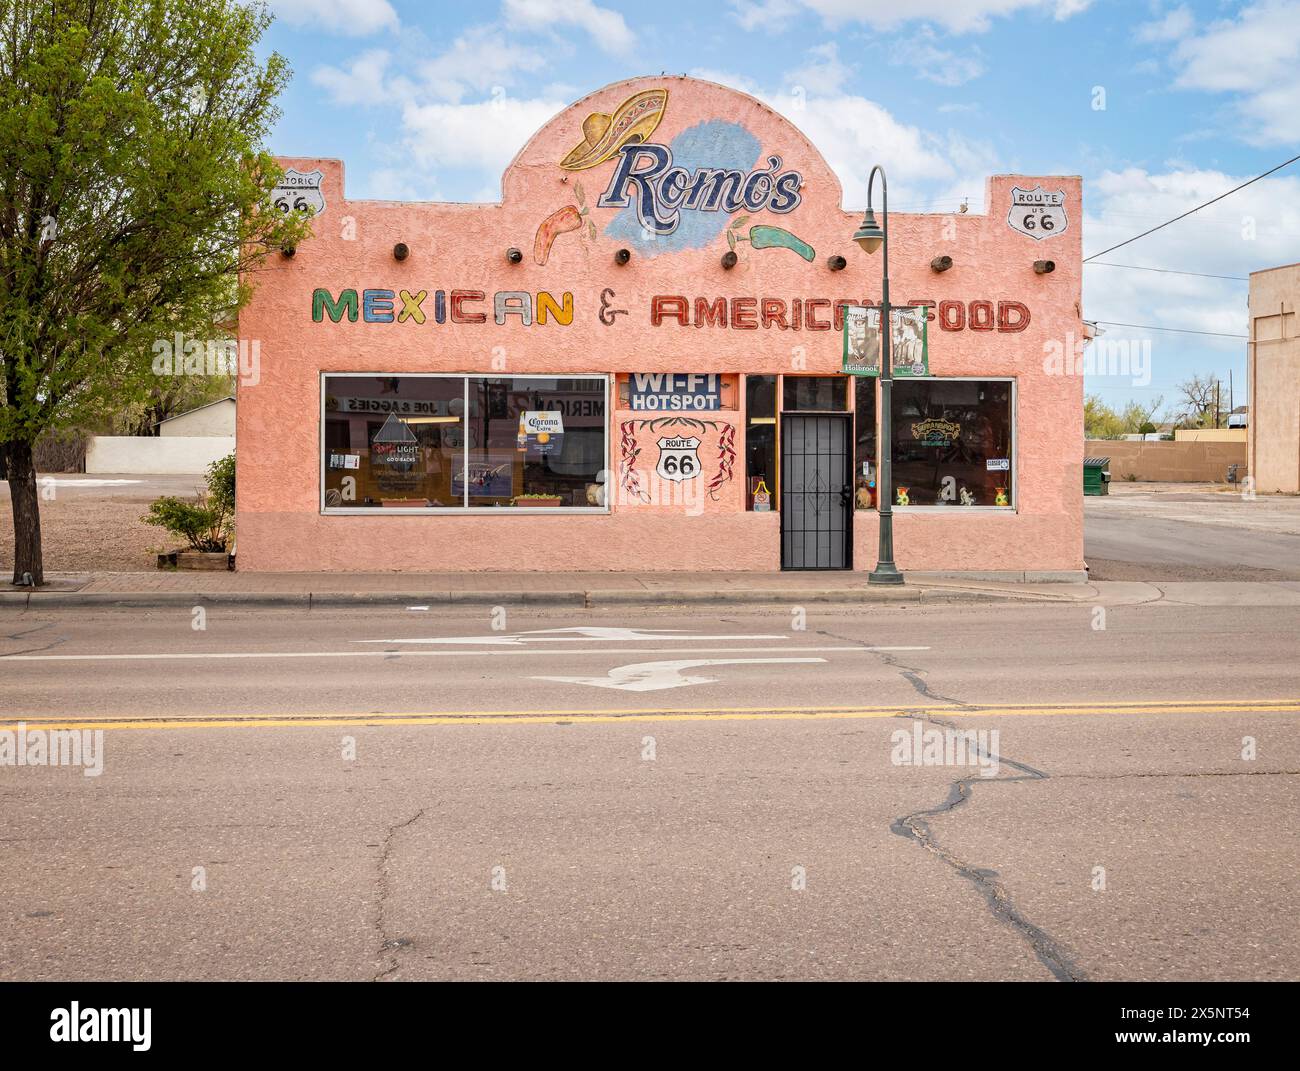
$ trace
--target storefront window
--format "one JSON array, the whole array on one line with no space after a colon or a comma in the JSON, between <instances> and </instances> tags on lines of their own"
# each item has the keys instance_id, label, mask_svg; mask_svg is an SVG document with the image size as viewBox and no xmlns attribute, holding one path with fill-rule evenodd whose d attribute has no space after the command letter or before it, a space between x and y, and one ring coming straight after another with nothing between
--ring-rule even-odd
<instances>
[{"instance_id":1,"label":"storefront window","mask_svg":"<svg viewBox=\"0 0 1300 1071\"><path fill-rule=\"evenodd\" d=\"M840 376L787 376L783 380L783 411L833 411L842 412L847 409L848 401L846 381L848 377Z\"/></svg>"},{"instance_id":2,"label":"storefront window","mask_svg":"<svg viewBox=\"0 0 1300 1071\"><path fill-rule=\"evenodd\" d=\"M876 378L859 376L854 378L855 400L855 461L854 468L855 504L857 509L870 509L877 507L877 421Z\"/></svg>"},{"instance_id":3,"label":"storefront window","mask_svg":"<svg viewBox=\"0 0 1300 1071\"><path fill-rule=\"evenodd\" d=\"M1013 472L1014 382L1006 380L903 379L893 382L893 487L897 505L954 507L971 506L1011 508L1014 504Z\"/></svg>"},{"instance_id":4,"label":"storefront window","mask_svg":"<svg viewBox=\"0 0 1300 1071\"><path fill-rule=\"evenodd\" d=\"M324 385L323 501L326 510L358 508L457 509L486 507L604 509L606 379L599 377L582 378L423 376L327 376Z\"/></svg>"},{"instance_id":5,"label":"storefront window","mask_svg":"<svg viewBox=\"0 0 1300 1071\"><path fill-rule=\"evenodd\" d=\"M777 510L776 431L776 401L777 377L749 375L746 379L746 464L747 486L746 509L761 511Z\"/></svg>"}]
</instances>

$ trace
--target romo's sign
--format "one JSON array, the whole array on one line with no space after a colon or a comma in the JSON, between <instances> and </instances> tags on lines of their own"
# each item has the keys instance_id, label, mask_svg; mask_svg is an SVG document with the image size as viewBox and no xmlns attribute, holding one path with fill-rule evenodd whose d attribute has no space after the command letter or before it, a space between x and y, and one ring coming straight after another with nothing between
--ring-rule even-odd
<instances>
[{"instance_id":1,"label":"romo's sign","mask_svg":"<svg viewBox=\"0 0 1300 1071\"><path fill-rule=\"evenodd\" d=\"M780 155L769 156L763 165L747 172L725 168L697 168L690 170L674 165L672 151L668 147L649 143L622 147L620 160L607 188L597 202L598 207L626 207L632 197L641 225L655 234L666 235L677 231L681 209L732 214L742 210L752 213L767 211L777 214L791 213L801 202L802 175L799 171L783 170Z\"/></svg>"}]
</instances>

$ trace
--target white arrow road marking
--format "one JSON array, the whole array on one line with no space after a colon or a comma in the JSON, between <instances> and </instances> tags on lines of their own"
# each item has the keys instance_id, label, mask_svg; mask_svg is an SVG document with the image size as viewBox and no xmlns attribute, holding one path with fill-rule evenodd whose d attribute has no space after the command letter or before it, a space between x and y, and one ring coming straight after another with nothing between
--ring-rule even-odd
<instances>
[{"instance_id":1,"label":"white arrow road marking","mask_svg":"<svg viewBox=\"0 0 1300 1071\"><path fill-rule=\"evenodd\" d=\"M579 627L524 631L520 633L489 636L472 636L421 638L356 640L351 642L393 645L400 644L519 646L535 643L579 642L585 639L619 642L632 641L775 640L786 640L788 636L780 634L700 635L684 630L655 630L619 627L583 626Z\"/></svg>"},{"instance_id":2,"label":"white arrow road marking","mask_svg":"<svg viewBox=\"0 0 1300 1071\"><path fill-rule=\"evenodd\" d=\"M637 692L660 690L703 684L716 683L717 678L682 676L681 671L692 668L716 665L799 663L826 663L824 658L776 658L772 659L707 659L662 661L631 664L611 669L606 677L583 677L537 676L532 679L584 685Z\"/></svg>"}]
</instances>

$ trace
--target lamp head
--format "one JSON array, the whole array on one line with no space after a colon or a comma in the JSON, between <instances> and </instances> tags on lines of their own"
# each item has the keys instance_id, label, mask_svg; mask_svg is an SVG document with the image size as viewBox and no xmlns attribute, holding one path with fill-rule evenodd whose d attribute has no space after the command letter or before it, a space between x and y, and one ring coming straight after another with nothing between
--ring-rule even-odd
<instances>
[{"instance_id":1,"label":"lamp head","mask_svg":"<svg viewBox=\"0 0 1300 1071\"><path fill-rule=\"evenodd\" d=\"M884 239L883 231L877 222L873 210L868 208L859 227L853 236L853 240L868 254L873 254L882 246Z\"/></svg>"}]
</instances>

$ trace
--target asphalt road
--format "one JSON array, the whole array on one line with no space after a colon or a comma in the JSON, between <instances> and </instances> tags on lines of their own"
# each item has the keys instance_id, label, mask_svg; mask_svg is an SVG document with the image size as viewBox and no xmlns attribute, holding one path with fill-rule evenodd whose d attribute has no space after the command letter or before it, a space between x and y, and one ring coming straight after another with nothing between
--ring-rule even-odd
<instances>
[{"instance_id":1,"label":"asphalt road","mask_svg":"<svg viewBox=\"0 0 1300 1071\"><path fill-rule=\"evenodd\" d=\"M800 631L793 612L512 614L499 631L485 613L209 611L200 632L187 611L0 614L0 699L8 725L105 727L102 772L0 765L5 826L0 854L0 977L71 978L490 978L1267 979L1300 977L1298 792L1300 765L1299 611L1279 608L1112 607L1099 624L1090 607L983 605L812 610ZM966 765L901 764L897 729L923 733L946 727L990 731ZM1258 757L1242 759L1243 738L1254 738Z\"/></svg>"},{"instance_id":2,"label":"asphalt road","mask_svg":"<svg viewBox=\"0 0 1300 1071\"><path fill-rule=\"evenodd\" d=\"M1164 484L1158 492L1112 486L1110 496L1085 498L1085 553L1090 579L1124 581L1267 581L1300 579L1300 497L1260 495L1249 499L1233 493L1171 490Z\"/></svg>"}]
</instances>

